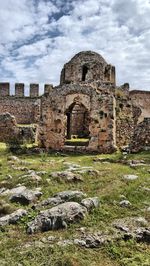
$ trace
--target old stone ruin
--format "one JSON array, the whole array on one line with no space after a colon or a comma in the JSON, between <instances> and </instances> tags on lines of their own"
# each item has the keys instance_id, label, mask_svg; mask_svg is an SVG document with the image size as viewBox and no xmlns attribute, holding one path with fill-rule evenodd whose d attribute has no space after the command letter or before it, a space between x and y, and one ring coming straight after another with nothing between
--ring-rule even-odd
<instances>
[{"instance_id":1,"label":"old stone ruin","mask_svg":"<svg viewBox=\"0 0 150 266\"><path fill-rule=\"evenodd\" d=\"M121 148L127 147L132 151L136 152L150 149L150 91L130 90L128 82L121 86L116 86L116 80L115 67L107 63L101 55L91 51L85 51L77 54L67 63L64 66L61 72L60 85L55 87L50 84L46 84L44 90L44 94L39 96L39 84L30 84L30 96L24 96L24 84L20 83L15 84L15 95L11 97L9 83L0 83L0 142L6 142L15 137L21 141L37 142L39 147L55 150L63 150L86 152L111 153Z\"/></svg>"}]
</instances>

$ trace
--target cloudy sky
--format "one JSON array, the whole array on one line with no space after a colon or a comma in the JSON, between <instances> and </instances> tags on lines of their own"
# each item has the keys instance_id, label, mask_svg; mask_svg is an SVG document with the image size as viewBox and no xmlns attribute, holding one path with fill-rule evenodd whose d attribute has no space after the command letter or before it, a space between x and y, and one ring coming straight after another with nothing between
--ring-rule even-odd
<instances>
[{"instance_id":1,"label":"cloudy sky","mask_svg":"<svg viewBox=\"0 0 150 266\"><path fill-rule=\"evenodd\" d=\"M28 85L31 82L37 82L41 84L48 83L58 84L61 69L64 63L68 61L73 55L83 50L93 50L99 53L110 63L116 65L117 75L117 83L121 84L126 82L130 83L131 88L150 90L150 0L4 0L0 0L0 81L10 81L12 84L16 82L23 82Z\"/></svg>"}]
</instances>

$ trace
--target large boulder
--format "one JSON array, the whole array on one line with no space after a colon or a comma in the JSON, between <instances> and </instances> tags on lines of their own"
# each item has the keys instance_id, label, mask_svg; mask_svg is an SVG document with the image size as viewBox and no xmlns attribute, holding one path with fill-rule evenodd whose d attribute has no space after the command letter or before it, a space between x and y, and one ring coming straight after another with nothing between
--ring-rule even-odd
<instances>
[{"instance_id":1,"label":"large boulder","mask_svg":"<svg viewBox=\"0 0 150 266\"><path fill-rule=\"evenodd\" d=\"M125 175L122 177L126 180L134 180L138 179L138 176L136 175Z\"/></svg>"},{"instance_id":2,"label":"large boulder","mask_svg":"<svg viewBox=\"0 0 150 266\"><path fill-rule=\"evenodd\" d=\"M42 193L43 192L30 190L25 188L24 190L17 192L11 195L13 196L10 197L10 201L13 202L19 203L23 205L28 205L28 204L36 202L40 197L41 197Z\"/></svg>"},{"instance_id":3,"label":"large boulder","mask_svg":"<svg viewBox=\"0 0 150 266\"><path fill-rule=\"evenodd\" d=\"M22 193L26 188L25 186L20 186L10 189L5 189L2 193L1 191L1 195L10 195Z\"/></svg>"},{"instance_id":4,"label":"large boulder","mask_svg":"<svg viewBox=\"0 0 150 266\"><path fill-rule=\"evenodd\" d=\"M4 226L8 224L16 224L23 216L27 215L27 211L22 209L18 209L18 210L8 215L6 215L0 218L0 226Z\"/></svg>"},{"instance_id":5,"label":"large boulder","mask_svg":"<svg viewBox=\"0 0 150 266\"><path fill-rule=\"evenodd\" d=\"M58 197L62 199L64 201L74 201L79 200L79 201L86 197L86 193L85 195L84 193L80 191L75 191L70 190L66 191L63 191L55 194L54 197Z\"/></svg>"},{"instance_id":6,"label":"large boulder","mask_svg":"<svg viewBox=\"0 0 150 266\"><path fill-rule=\"evenodd\" d=\"M61 229L67 227L68 224L72 223L77 222L83 219L87 213L87 209L83 206L78 203L74 202L66 202L68 203L63 203L57 206L47 210L40 212L40 213L33 221L28 224L27 233L31 234L37 232L41 232L50 230L54 230Z\"/></svg>"},{"instance_id":7,"label":"large boulder","mask_svg":"<svg viewBox=\"0 0 150 266\"><path fill-rule=\"evenodd\" d=\"M39 208L41 205L42 207L47 206L52 206L50 207L56 206L62 203L64 203L64 201L59 197L51 197L47 199L42 201L42 202L38 204Z\"/></svg>"},{"instance_id":8,"label":"large boulder","mask_svg":"<svg viewBox=\"0 0 150 266\"><path fill-rule=\"evenodd\" d=\"M59 181L63 181L74 182L79 182L83 181L82 176L76 173L74 173L70 171L61 171L59 172L55 172L51 173L51 176Z\"/></svg>"},{"instance_id":9,"label":"large boulder","mask_svg":"<svg viewBox=\"0 0 150 266\"><path fill-rule=\"evenodd\" d=\"M64 191L62 192L57 193L52 197L48 198L45 200L44 200L38 204L33 205L32 207L36 209L39 209L41 207L47 207L45 206L53 207L58 205L62 203L68 202L70 201L81 202L82 199L87 195L80 191Z\"/></svg>"},{"instance_id":10,"label":"large boulder","mask_svg":"<svg viewBox=\"0 0 150 266\"><path fill-rule=\"evenodd\" d=\"M91 198L87 198L82 200L81 203L84 207L86 207L88 211L92 210L94 208L98 208L98 207L100 203L99 198L98 197L95 197Z\"/></svg>"}]
</instances>

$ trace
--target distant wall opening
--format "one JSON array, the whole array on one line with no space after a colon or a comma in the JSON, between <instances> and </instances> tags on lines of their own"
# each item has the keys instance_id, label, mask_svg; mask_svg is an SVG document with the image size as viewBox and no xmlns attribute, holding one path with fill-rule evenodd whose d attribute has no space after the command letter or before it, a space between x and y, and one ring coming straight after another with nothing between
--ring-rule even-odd
<instances>
[{"instance_id":1,"label":"distant wall opening","mask_svg":"<svg viewBox=\"0 0 150 266\"><path fill-rule=\"evenodd\" d=\"M87 74L89 70L87 66L84 65L82 69L82 81L86 81Z\"/></svg>"}]
</instances>

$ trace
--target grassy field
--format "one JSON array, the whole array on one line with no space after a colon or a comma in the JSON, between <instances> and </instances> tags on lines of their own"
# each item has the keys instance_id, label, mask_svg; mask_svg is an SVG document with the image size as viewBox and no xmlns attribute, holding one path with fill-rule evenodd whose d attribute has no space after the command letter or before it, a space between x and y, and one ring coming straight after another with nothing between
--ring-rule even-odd
<instances>
[{"instance_id":1,"label":"grassy field","mask_svg":"<svg viewBox=\"0 0 150 266\"><path fill-rule=\"evenodd\" d=\"M30 210L28 216L24 218L16 225L11 225L7 226L0 231L0 265L25 266L42 266L46 265L55 266L115 266L119 265L128 266L150 266L150 250L148 245L144 243L138 243L133 240L125 241L122 240L105 245L97 249L88 249L73 245L63 246L59 246L57 243L52 245L44 240L53 235L58 240L75 238L78 234L79 228L83 227L92 232L109 230L111 224L113 220L126 217L141 216L150 221L150 212L146 211L150 204L150 192L142 188L150 188L150 153L146 152L132 155L130 154L126 156L126 160L143 160L148 164L132 168L128 165L117 163L107 163L93 162L93 158L111 158L115 160L124 157L119 153L108 155L69 155L64 157L57 153L49 154L44 153L32 155L25 154L17 155L21 162L21 166L38 171L46 171L45 175L42 176L42 180L38 182L34 182L27 178L21 178L27 171L14 170L8 160L8 158L11 154L6 148L4 144L0 144L0 187L13 188L19 184L23 184L28 188L32 188L41 187L43 194L41 200L50 197L55 193L65 190L81 190L90 197L95 196L99 197L101 203L99 208L92 211L82 222L71 225L67 230L50 231L33 235L26 235L26 224L36 216L37 212L27 207ZM50 173L52 172L66 169L65 162L75 163L81 166L90 166L99 171L99 176L94 176L87 174L83 175L84 181L77 183L70 183L50 178ZM132 203L131 207L127 208L120 207L119 203L121 199L122 195ZM133 181L129 181L122 179L125 174L137 174L139 178ZM0 201L4 200L10 204L10 208L9 212L21 207L19 204L9 203L8 198L3 196ZM7 178L9 174L13 177L11 179ZM20 163L15 162L16 166L20 166Z\"/></svg>"}]
</instances>

